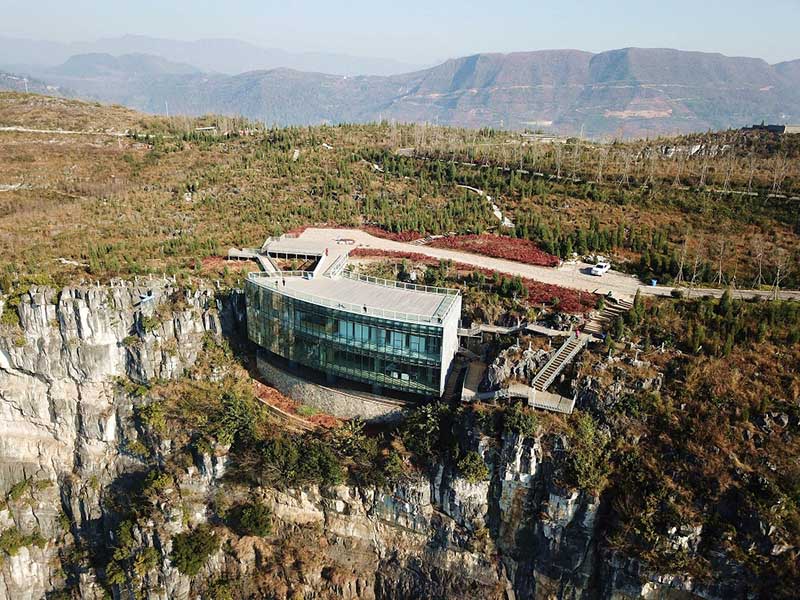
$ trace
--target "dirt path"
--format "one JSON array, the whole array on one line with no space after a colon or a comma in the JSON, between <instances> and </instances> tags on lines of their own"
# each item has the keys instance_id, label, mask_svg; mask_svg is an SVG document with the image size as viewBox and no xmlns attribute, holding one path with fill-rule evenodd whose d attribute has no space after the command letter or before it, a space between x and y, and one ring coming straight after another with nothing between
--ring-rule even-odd
<instances>
[{"instance_id":1,"label":"dirt path","mask_svg":"<svg viewBox=\"0 0 800 600\"><path fill-rule=\"evenodd\" d=\"M73 130L51 129L38 129L19 126L0 126L0 132L12 132L33 133L42 134L65 135L83 135L96 136L127 137L128 133L120 132L96 131L81 131Z\"/></svg>"}]
</instances>

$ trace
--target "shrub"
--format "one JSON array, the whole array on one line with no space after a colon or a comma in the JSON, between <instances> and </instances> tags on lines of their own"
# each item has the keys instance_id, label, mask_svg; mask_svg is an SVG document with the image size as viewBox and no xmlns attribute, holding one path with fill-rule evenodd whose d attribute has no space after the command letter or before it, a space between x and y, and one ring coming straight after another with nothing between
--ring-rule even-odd
<instances>
[{"instance_id":1,"label":"shrub","mask_svg":"<svg viewBox=\"0 0 800 600\"><path fill-rule=\"evenodd\" d=\"M12 485L7 494L7 498L10 502L14 502L20 499L24 494L30 490L31 484L31 479L24 479Z\"/></svg>"},{"instance_id":2,"label":"shrub","mask_svg":"<svg viewBox=\"0 0 800 600\"><path fill-rule=\"evenodd\" d=\"M159 552L153 547L146 547L137 554L133 562L134 573L141 578L157 566L160 556Z\"/></svg>"},{"instance_id":3,"label":"shrub","mask_svg":"<svg viewBox=\"0 0 800 600\"><path fill-rule=\"evenodd\" d=\"M232 510L230 516L231 523L235 531L241 535L265 537L271 533L272 527L270 509L262 503L257 502L237 507Z\"/></svg>"},{"instance_id":4,"label":"shrub","mask_svg":"<svg viewBox=\"0 0 800 600\"><path fill-rule=\"evenodd\" d=\"M198 574L209 558L219 550L220 542L215 533L207 526L201 526L194 530L178 534L172 538L173 545L170 559L180 573L192 577Z\"/></svg>"},{"instance_id":5,"label":"shrub","mask_svg":"<svg viewBox=\"0 0 800 600\"><path fill-rule=\"evenodd\" d=\"M557 257L544 251L532 241L489 234L465 235L453 237L446 237L435 240L429 244L434 247L462 250L482 255L514 261L532 265L552 267L558 266L560 261Z\"/></svg>"},{"instance_id":6,"label":"shrub","mask_svg":"<svg viewBox=\"0 0 800 600\"><path fill-rule=\"evenodd\" d=\"M302 438L287 435L283 435L268 440L262 445L261 454L264 465L264 476L275 484L285 486L311 484L336 485L343 481L344 473L338 459L331 449L322 441L309 436Z\"/></svg>"},{"instance_id":7,"label":"shrub","mask_svg":"<svg viewBox=\"0 0 800 600\"><path fill-rule=\"evenodd\" d=\"M19 327L21 323L16 307L8 304L4 308L2 314L0 314L0 324L6 325L8 326Z\"/></svg>"},{"instance_id":8,"label":"shrub","mask_svg":"<svg viewBox=\"0 0 800 600\"><path fill-rule=\"evenodd\" d=\"M142 423L158 433L165 433L167 429L166 415L164 407L162 403L156 401L137 409L137 414Z\"/></svg>"},{"instance_id":9,"label":"shrub","mask_svg":"<svg viewBox=\"0 0 800 600\"><path fill-rule=\"evenodd\" d=\"M138 439L130 439L125 442L125 451L136 456L142 457L146 457L150 455L150 452L146 446Z\"/></svg>"},{"instance_id":10,"label":"shrub","mask_svg":"<svg viewBox=\"0 0 800 600\"><path fill-rule=\"evenodd\" d=\"M307 405L300 405L297 409L297 415L304 417L308 417L313 416L319 413L317 409L311 406Z\"/></svg>"},{"instance_id":11,"label":"shrub","mask_svg":"<svg viewBox=\"0 0 800 600\"><path fill-rule=\"evenodd\" d=\"M515 403L506 408L503 420L505 429L525 437L532 437L535 435L538 421L534 411L518 403Z\"/></svg>"},{"instance_id":12,"label":"shrub","mask_svg":"<svg viewBox=\"0 0 800 600\"><path fill-rule=\"evenodd\" d=\"M566 471L570 483L583 490L594 493L599 493L605 484L609 469L607 453L608 438L600 431L591 416L585 413L581 413L573 418L572 422L573 428L568 432L569 448L567 459Z\"/></svg>"},{"instance_id":13,"label":"shrub","mask_svg":"<svg viewBox=\"0 0 800 600\"><path fill-rule=\"evenodd\" d=\"M245 397L234 391L224 392L222 399L222 405L212 421L211 432L220 444L231 444L239 438L248 439L252 438L255 425L260 416L258 403L251 397Z\"/></svg>"},{"instance_id":14,"label":"shrub","mask_svg":"<svg viewBox=\"0 0 800 600\"><path fill-rule=\"evenodd\" d=\"M141 325L142 332L146 334L153 332L160 324L159 320L154 316L142 316L140 321Z\"/></svg>"},{"instance_id":15,"label":"shrub","mask_svg":"<svg viewBox=\"0 0 800 600\"><path fill-rule=\"evenodd\" d=\"M682 299L684 297L684 293L683 290L677 288L673 288L670 293L671 297L678 299Z\"/></svg>"},{"instance_id":16,"label":"shrub","mask_svg":"<svg viewBox=\"0 0 800 600\"><path fill-rule=\"evenodd\" d=\"M16 527L12 527L4 530L0 535L0 552L4 553L10 556L15 556L21 548L31 546L44 547L46 541L37 528L32 534L25 535Z\"/></svg>"},{"instance_id":17,"label":"shrub","mask_svg":"<svg viewBox=\"0 0 800 600\"><path fill-rule=\"evenodd\" d=\"M458 469L464 478L470 483L475 484L488 478L489 471L481 455L475 451L468 451L458 463Z\"/></svg>"},{"instance_id":18,"label":"shrub","mask_svg":"<svg viewBox=\"0 0 800 600\"><path fill-rule=\"evenodd\" d=\"M211 584L206 592L203 596L203 600L234 600L234 593L231 583L224 580L217 580Z\"/></svg>"},{"instance_id":19,"label":"shrub","mask_svg":"<svg viewBox=\"0 0 800 600\"><path fill-rule=\"evenodd\" d=\"M155 469L150 471L145 479L142 491L147 496L154 497L159 495L173 485L174 485L174 478L168 473Z\"/></svg>"},{"instance_id":20,"label":"shrub","mask_svg":"<svg viewBox=\"0 0 800 600\"><path fill-rule=\"evenodd\" d=\"M384 460L383 465L385 478L389 482L398 482L404 480L407 476L407 467L400 453L393 449L390 449Z\"/></svg>"},{"instance_id":21,"label":"shrub","mask_svg":"<svg viewBox=\"0 0 800 600\"><path fill-rule=\"evenodd\" d=\"M420 462L426 463L435 459L441 446L440 441L440 421L447 411L446 405L439 403L429 403L418 408L411 413L406 420L401 431L401 437L406 448L413 453Z\"/></svg>"}]
</instances>

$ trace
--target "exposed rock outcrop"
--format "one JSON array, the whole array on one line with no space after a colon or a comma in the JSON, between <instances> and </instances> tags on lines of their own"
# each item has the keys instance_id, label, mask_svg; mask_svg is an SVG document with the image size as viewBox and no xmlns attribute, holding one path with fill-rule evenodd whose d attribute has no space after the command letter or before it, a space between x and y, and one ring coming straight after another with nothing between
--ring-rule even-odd
<instances>
[{"instance_id":1,"label":"exposed rock outcrop","mask_svg":"<svg viewBox=\"0 0 800 600\"><path fill-rule=\"evenodd\" d=\"M169 559L174 534L214 518L213 501L222 488L227 465L226 447L196 455L165 491L170 500L158 504L158 517L130 531L134 545L157 548L157 560L145 567L136 589L116 589L118 597L137 596L152 599L195 598L218 578L250 582L254 594L266 587L278 597L377 599L434 598L646 598L716 597L706 589L701 594L684 579L648 574L641 566L619 555L605 556L598 548L599 498L558 486L553 458L544 451L544 440L507 434L499 442L478 436L468 442L490 468L484 481L466 481L455 464L441 463L428 478L418 474L388 490L351 487L248 490L270 506L276 527L272 541L231 535L194 578L181 574ZM229 335L240 327L245 314L239 294L217 296L210 290L188 291L166 285L67 288L60 293L34 288L19 301L19 327L9 325L0 337L0 491L10 499L0 506L0 532L15 530L21 537L15 552L0 563L0 599L38 599L68 583L59 565L66 552L86 544L109 545L119 519L102 499L109 486L141 472L143 464L132 448L140 435L134 424L132 394L115 380L137 383L177 377L193 364L207 335ZM101 574L93 567L81 570L69 585L83 599L102 598ZM547 358L545 352L523 351L524 365L517 375L524 376ZM283 566L284 545L299 544L305 558ZM675 531L675 542L691 548L696 531Z\"/></svg>"}]
</instances>

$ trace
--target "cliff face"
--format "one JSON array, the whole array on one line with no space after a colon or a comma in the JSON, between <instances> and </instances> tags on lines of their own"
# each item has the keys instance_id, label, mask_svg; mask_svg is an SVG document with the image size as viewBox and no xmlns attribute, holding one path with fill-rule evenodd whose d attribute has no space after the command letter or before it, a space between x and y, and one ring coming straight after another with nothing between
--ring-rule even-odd
<instances>
[{"instance_id":1,"label":"cliff face","mask_svg":"<svg viewBox=\"0 0 800 600\"><path fill-rule=\"evenodd\" d=\"M48 542L41 547L24 545L0 567L0 598L41 598L58 583L58 549L53 540L71 530L102 535L100 489L134 462L124 451L125 444L136 436L127 426L133 406L118 390L115 379L122 378L140 381L175 377L194 361L205 334L220 334L244 314L235 297L223 304L209 290L188 293L163 285L121 285L117 287L68 288L59 293L51 289L33 289L18 302L19 327L8 327L0 341L0 491L5 495L26 480L36 482L0 511L0 530L16 529L26 535L37 529Z\"/></svg>"},{"instance_id":2,"label":"cliff face","mask_svg":"<svg viewBox=\"0 0 800 600\"><path fill-rule=\"evenodd\" d=\"M138 580L113 587L116 597L195 598L213 580L248 581L250 592L267 590L278 598L563 598L690 597L691 582L651 576L623 557L601 555L596 548L601 501L584 493L560 489L554 482L554 466L543 456L541 440L507 434L500 443L465 431L469 445L482 454L490 468L487 479L472 484L459 476L453 464L441 464L429 478L418 477L385 491L352 487L248 490L272 508L274 531L271 540L229 535L195 578L180 574L168 559L174 534L215 518L211 505L219 500L228 459L224 446L194 456L164 494L157 517L130 532L131 544L156 547L158 558L143 566ZM119 517L109 506L110 489L143 467L133 448L142 434L133 423L134 397L121 382L143 382L176 378L195 361L206 336L231 335L241 328L244 313L241 295L215 296L211 290L187 291L161 284L155 285L31 290L18 301L19 327L7 326L0 340L0 493L8 499L0 505L0 535L16 536L13 551L0 554L0 599L35 599L68 586L82 599L103 597L96 562L79 560L85 548L111 548ZM65 563L84 565L65 573Z\"/></svg>"}]
</instances>

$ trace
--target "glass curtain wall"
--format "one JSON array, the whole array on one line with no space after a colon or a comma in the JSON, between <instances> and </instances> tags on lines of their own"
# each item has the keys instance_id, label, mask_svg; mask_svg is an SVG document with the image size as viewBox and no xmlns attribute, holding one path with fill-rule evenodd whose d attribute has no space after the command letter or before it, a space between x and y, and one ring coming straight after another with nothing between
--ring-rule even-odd
<instances>
[{"instance_id":1,"label":"glass curtain wall","mask_svg":"<svg viewBox=\"0 0 800 600\"><path fill-rule=\"evenodd\" d=\"M248 328L249 338L262 347L284 358L318 370L348 379L414 393L438 396L441 364L442 328L427 324L397 321L341 311L285 296L248 281L246 285Z\"/></svg>"}]
</instances>

